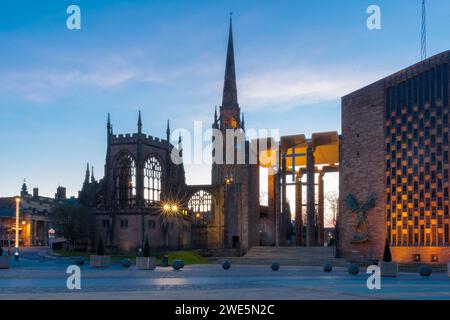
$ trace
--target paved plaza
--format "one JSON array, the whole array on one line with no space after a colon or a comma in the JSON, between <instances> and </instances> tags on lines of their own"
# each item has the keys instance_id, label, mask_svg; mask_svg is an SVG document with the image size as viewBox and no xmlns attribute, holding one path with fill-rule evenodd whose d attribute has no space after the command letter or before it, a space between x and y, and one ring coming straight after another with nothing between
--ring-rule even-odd
<instances>
[{"instance_id":1,"label":"paved plaza","mask_svg":"<svg viewBox=\"0 0 450 320\"><path fill-rule=\"evenodd\" d=\"M20 262L9 269L0 271L0 299L147 299L151 300L164 299L208 299L231 300L250 299L254 300L275 299L443 299L450 299L450 280L445 273L434 273L431 277L425 278L415 273L400 273L399 278L382 278L381 290L369 290L366 285L367 274L361 269L360 275L352 276L348 274L346 268L339 267L334 269L332 273L324 273L320 267L305 267L283 266L276 272L271 270L269 266L261 266L233 265L230 270L223 270L219 264L186 266L182 271L175 271L170 267L166 268L160 267L153 271L137 270L133 267L126 269L116 263L108 269L94 269L87 265L81 267L81 290L68 290L66 286L66 267L73 263L71 259L49 259L38 255L24 254Z\"/></svg>"}]
</instances>

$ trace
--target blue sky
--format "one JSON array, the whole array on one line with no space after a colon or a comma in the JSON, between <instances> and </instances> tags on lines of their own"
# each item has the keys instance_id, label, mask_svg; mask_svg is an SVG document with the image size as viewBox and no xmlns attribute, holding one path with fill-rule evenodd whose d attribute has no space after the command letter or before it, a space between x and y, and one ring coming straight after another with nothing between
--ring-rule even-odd
<instances>
[{"instance_id":1,"label":"blue sky","mask_svg":"<svg viewBox=\"0 0 450 320\"><path fill-rule=\"evenodd\" d=\"M193 120L204 120L206 127L210 125L215 105L220 105L227 42L228 12L234 11L234 29L239 98L248 128L279 128L281 134L310 133L316 131L340 130L340 97L391 73L418 61L420 56L420 0L350 0L304 1L300 0L178 1L174 0L98 1L44 1L2 0L0 11L0 197L18 194L22 180L26 177L29 188L38 186L42 194L52 196L59 184L67 187L69 195L76 195L82 182L87 161L95 167L97 178L102 176L106 146L106 115L110 111L115 133L136 132L137 110L142 110L145 133L164 138L166 120L170 118L172 128L193 129ZM432 55L450 48L450 0L428 0L428 54ZM369 31L366 27L366 10L369 4L378 4L382 11L382 30ZM66 28L66 9L72 3L81 7L82 29L70 31ZM209 183L209 170L197 167L187 168L188 183Z\"/></svg>"}]
</instances>

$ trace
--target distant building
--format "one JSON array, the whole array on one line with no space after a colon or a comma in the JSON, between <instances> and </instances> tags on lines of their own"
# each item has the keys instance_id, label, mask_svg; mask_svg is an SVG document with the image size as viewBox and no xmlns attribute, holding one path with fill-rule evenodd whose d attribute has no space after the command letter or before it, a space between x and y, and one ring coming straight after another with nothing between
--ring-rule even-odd
<instances>
[{"instance_id":1,"label":"distant building","mask_svg":"<svg viewBox=\"0 0 450 320\"><path fill-rule=\"evenodd\" d=\"M55 205L66 200L65 188L58 186L57 197L53 198L40 196L38 187L33 189L33 194L29 194L26 183L24 181L20 194L20 214L19 233L20 245L25 246L44 246L48 245L48 231L49 229L48 214ZM16 197L4 197L0 199L0 243L3 247L7 247L10 240L10 246L14 247L16 215Z\"/></svg>"},{"instance_id":2,"label":"distant building","mask_svg":"<svg viewBox=\"0 0 450 320\"><path fill-rule=\"evenodd\" d=\"M393 260L401 262L447 262L450 256L449 175L449 98L450 84L449 79L450 51L446 51L385 78L342 98L342 122L340 184L339 244L341 252L345 257L381 259L386 238L390 244Z\"/></svg>"}]
</instances>

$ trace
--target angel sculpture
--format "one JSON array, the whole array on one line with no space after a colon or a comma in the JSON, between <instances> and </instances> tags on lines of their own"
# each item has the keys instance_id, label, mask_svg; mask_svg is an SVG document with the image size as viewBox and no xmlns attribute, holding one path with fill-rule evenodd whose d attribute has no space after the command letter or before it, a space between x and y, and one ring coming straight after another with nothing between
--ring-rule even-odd
<instances>
[{"instance_id":1,"label":"angel sculpture","mask_svg":"<svg viewBox=\"0 0 450 320\"><path fill-rule=\"evenodd\" d=\"M353 213L356 213L357 222L355 228L355 233L353 237L352 243L364 243L370 240L370 236L369 231L367 218L366 216L368 211L375 206L376 200L376 196L373 192L368 198L368 199L365 203L360 205L357 199L351 194L348 195L346 200L347 206Z\"/></svg>"}]
</instances>

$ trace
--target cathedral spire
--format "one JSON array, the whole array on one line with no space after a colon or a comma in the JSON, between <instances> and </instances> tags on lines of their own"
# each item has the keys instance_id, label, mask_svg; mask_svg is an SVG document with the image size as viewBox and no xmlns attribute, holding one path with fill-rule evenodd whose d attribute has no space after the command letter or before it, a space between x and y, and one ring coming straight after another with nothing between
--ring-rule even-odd
<instances>
[{"instance_id":1,"label":"cathedral spire","mask_svg":"<svg viewBox=\"0 0 450 320\"><path fill-rule=\"evenodd\" d=\"M245 129L245 124L244 113L242 112L241 122L241 126L244 131Z\"/></svg>"},{"instance_id":2,"label":"cathedral spire","mask_svg":"<svg viewBox=\"0 0 450 320\"><path fill-rule=\"evenodd\" d=\"M137 123L138 129L138 133L141 134L142 132L142 121L141 116L141 112L139 109L138 121L138 125Z\"/></svg>"},{"instance_id":3,"label":"cathedral spire","mask_svg":"<svg viewBox=\"0 0 450 320\"><path fill-rule=\"evenodd\" d=\"M232 13L230 13L229 31L229 35L227 53L225 73L223 94L222 107L234 108L238 108L237 90L236 81L235 67L234 50L233 42L232 23Z\"/></svg>"}]
</instances>

